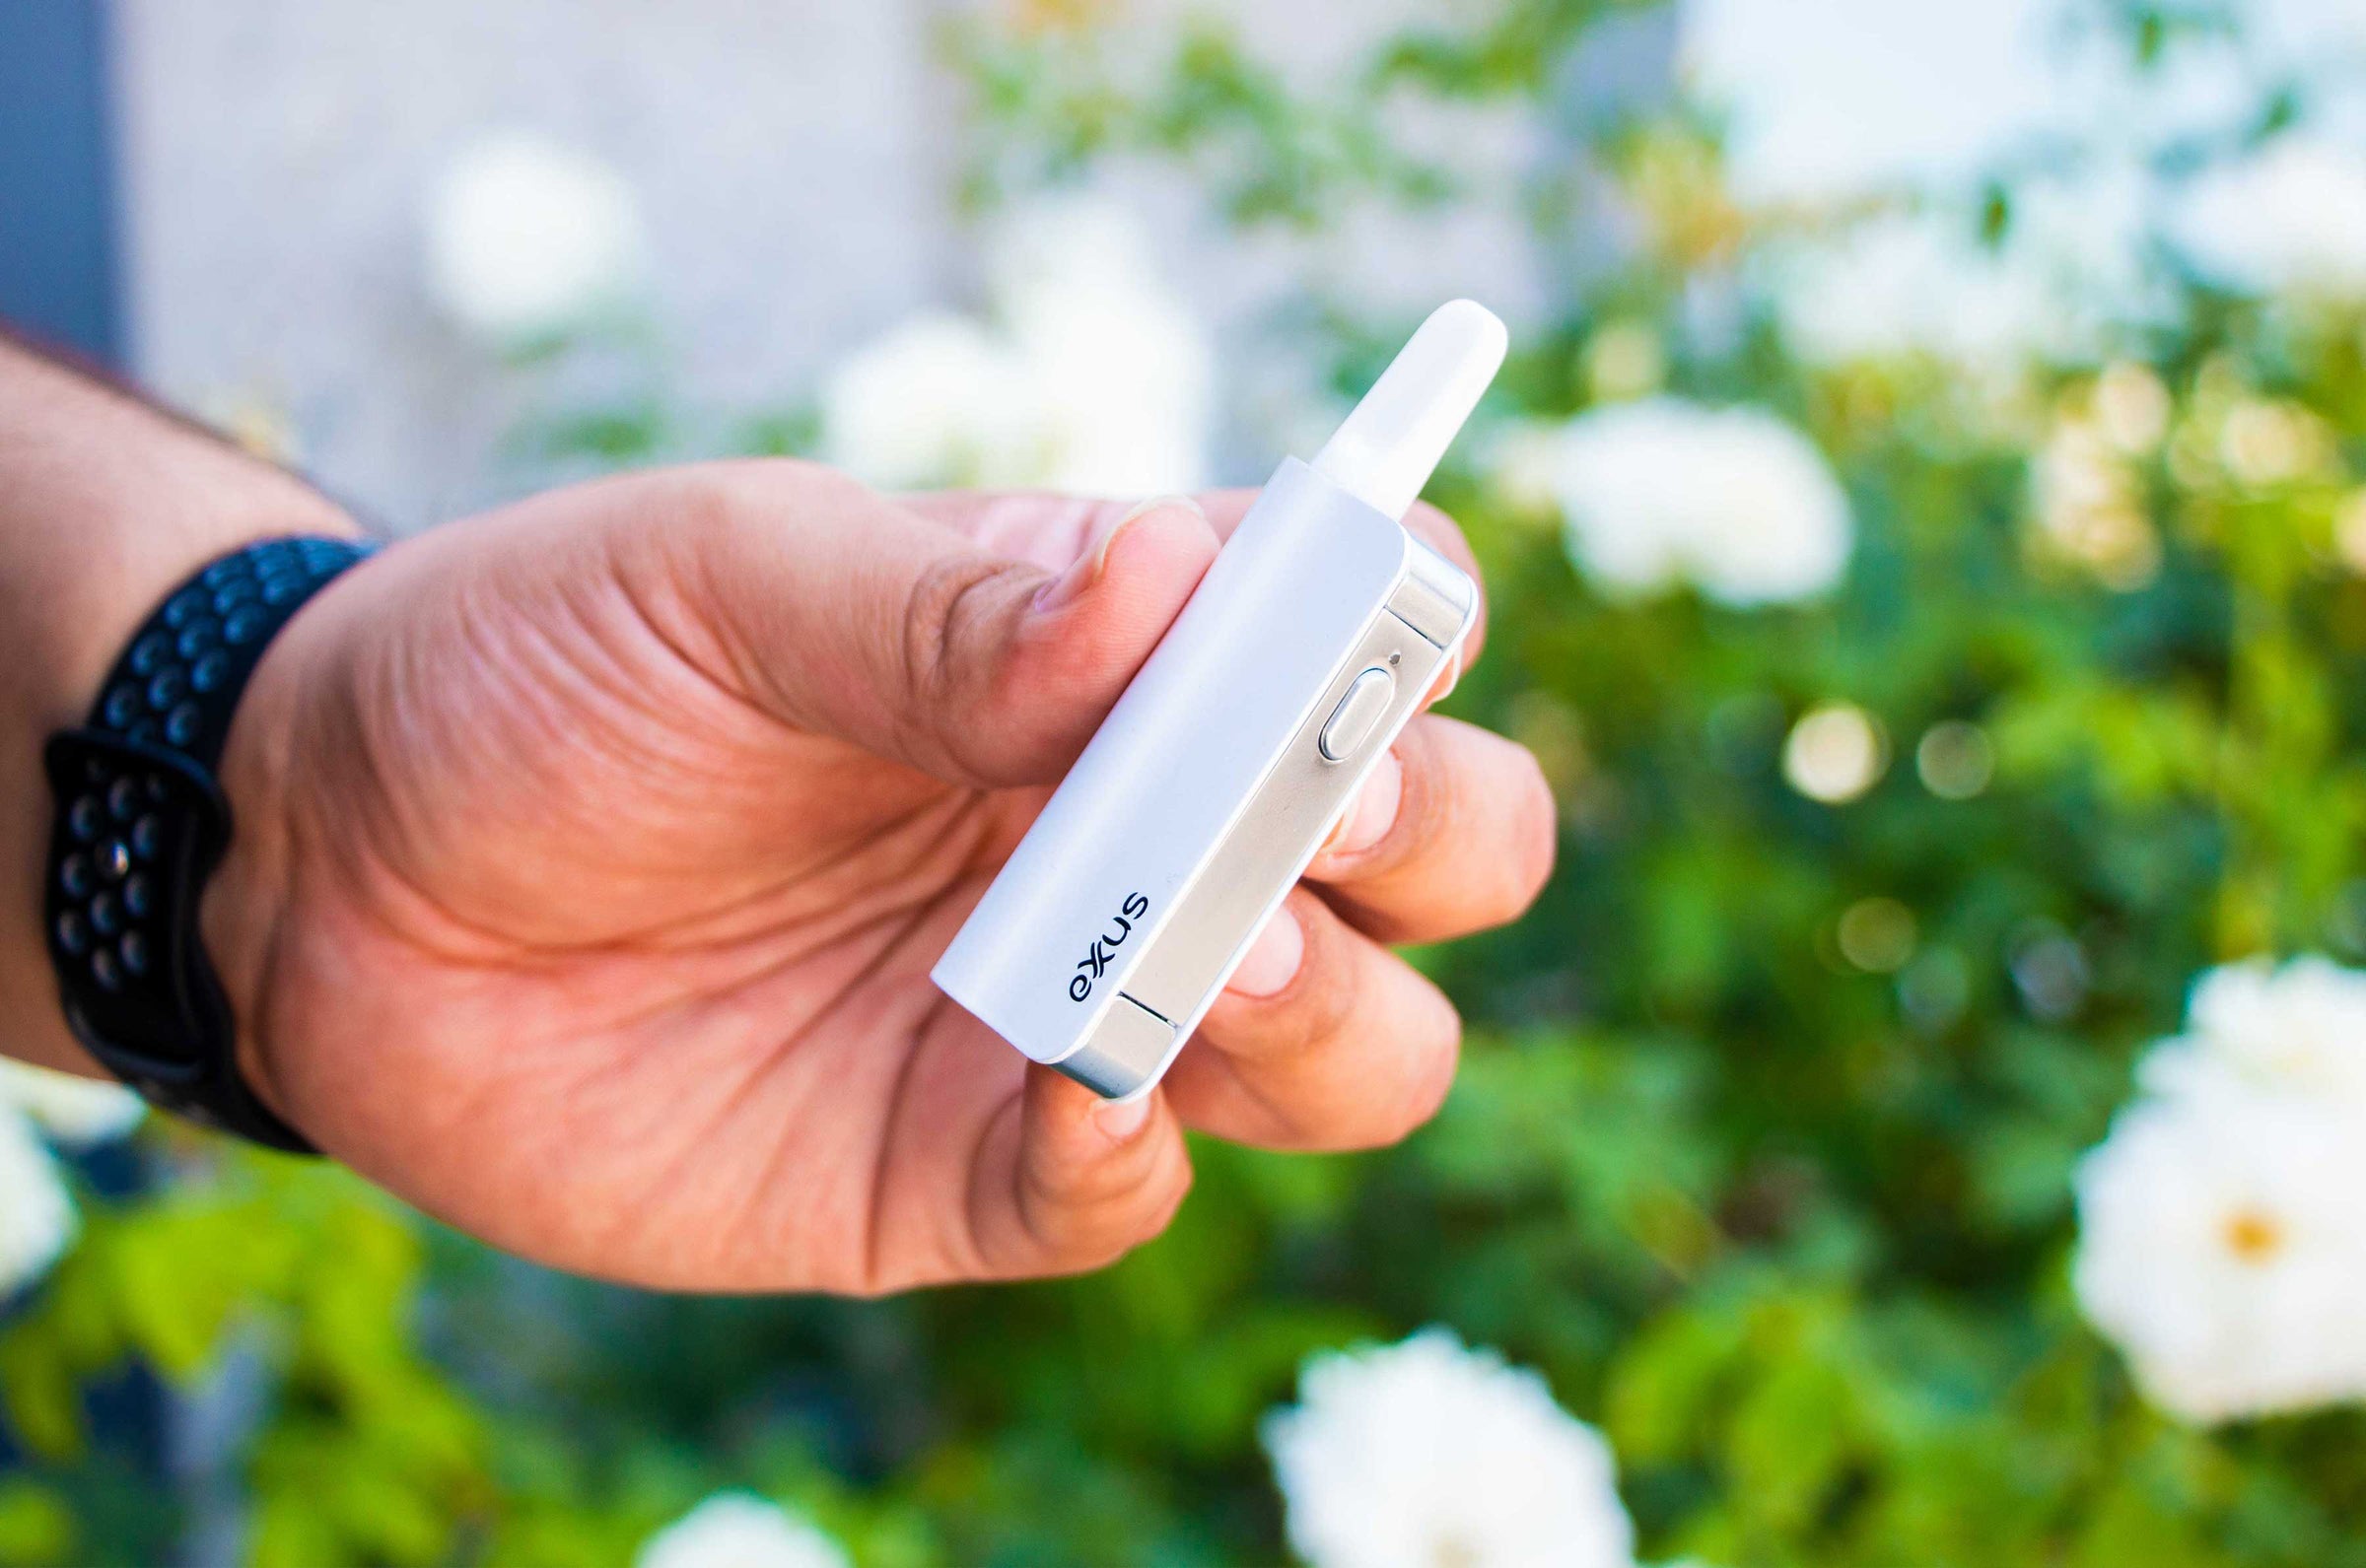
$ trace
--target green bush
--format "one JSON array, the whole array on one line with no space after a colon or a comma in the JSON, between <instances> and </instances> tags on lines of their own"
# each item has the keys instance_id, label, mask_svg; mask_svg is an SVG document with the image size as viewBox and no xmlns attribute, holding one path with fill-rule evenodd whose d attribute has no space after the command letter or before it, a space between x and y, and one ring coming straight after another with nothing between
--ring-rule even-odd
<instances>
[{"instance_id":1,"label":"green bush","mask_svg":"<svg viewBox=\"0 0 2366 1568\"><path fill-rule=\"evenodd\" d=\"M1601 400L1613 348L1675 395L1771 408L1808 434L1844 481L1856 537L1846 578L1830 596L1743 610L1693 591L1609 595L1573 570L1559 518L1467 449L1431 493L1466 524L1493 593L1489 653L1449 706L1537 749L1565 807L1560 869L1533 918L1507 932L1421 955L1472 1020L1463 1076L1437 1124L1395 1151L1304 1160L1201 1146L1199 1186L1167 1237L1093 1278L870 1303L662 1299L542 1275L424 1226L338 1174L156 1136L165 1185L137 1201L88 1204L86 1237L0 1341L9 1425L34 1462L0 1490L0 1562L147 1557L176 1521L130 1506L124 1460L89 1443L76 1390L129 1358L186 1383L239 1347L267 1371L268 1404L241 1463L258 1562L611 1563L707 1492L737 1484L798 1504L870 1564L1269 1561L1285 1550L1257 1426L1311 1351L1440 1322L1532 1367L1614 1443L1645 1556L1748 1565L2366 1563L2366 1418L2349 1408L2199 1431L2150 1409L2070 1294L2073 1162L2103 1136L2144 1044L2176 1030L2196 973L2255 951L2366 956L2366 613L2356 477L2366 459L2366 324L2353 303L2235 298L2161 262L2169 304L2090 360L1968 374L1919 355L1836 365L1803 362L1749 280L1761 245L1795 241L1721 197L1712 130L1677 103L1593 128L1523 193L1548 243L1586 181L1623 192L1642 238L1607 264L1573 270L1553 328L1522 340L1488 417L1496 430L1562 421ZM979 89L970 193L982 205L1120 160L1184 168L1233 224L1320 231L1359 201L1444 210L1482 198L1388 138L1392 94L1551 106L1556 61L1606 7L1520 0L1465 28L1394 37L1329 97L1298 96L1215 33L1183 35L1148 97L1118 90L1104 39L1087 27L961 34L955 51ZM2102 459L2126 495L2102 527L2048 534L2032 495L2032 460L2149 387L2168 396L2160 433ZM1887 763L1857 798L1819 802L1785 780L1784 744L1802 714L1835 702L1870 716ZM1354 388L1403 331L1311 293L1289 325ZM2112 10L2141 61L2198 47L2166 13ZM2006 178L1966 197L1966 231L2009 237L2018 187ZM650 452L661 424L592 420L605 457ZM1687 310L1705 287L1735 303L1729 330L1704 331Z\"/></svg>"}]
</instances>

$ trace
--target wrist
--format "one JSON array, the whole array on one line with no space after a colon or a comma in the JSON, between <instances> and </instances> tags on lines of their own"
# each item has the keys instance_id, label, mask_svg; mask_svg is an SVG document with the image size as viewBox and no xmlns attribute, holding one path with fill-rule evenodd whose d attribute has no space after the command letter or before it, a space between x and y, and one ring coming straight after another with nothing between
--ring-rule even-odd
<instances>
[{"instance_id":1,"label":"wrist","mask_svg":"<svg viewBox=\"0 0 2366 1568\"><path fill-rule=\"evenodd\" d=\"M283 1056L292 1045L272 1015L270 979L296 895L300 829L296 799L306 705L321 672L332 669L352 583L371 564L365 561L308 600L267 645L241 697L215 773L233 820L230 841L200 899L199 933L224 992L237 1033L237 1063L250 1090L276 1115L294 1125L283 1084Z\"/></svg>"},{"instance_id":2,"label":"wrist","mask_svg":"<svg viewBox=\"0 0 2366 1568\"><path fill-rule=\"evenodd\" d=\"M21 531L0 577L0 626L11 626L7 650L18 672L10 706L31 721L36 736L84 721L111 665L142 622L187 578L205 564L262 538L301 534L359 539L365 532L347 511L284 471L168 423L170 455L151 451L144 462L125 464L94 449L48 453L30 476L0 466L0 489L20 487L0 505L0 527Z\"/></svg>"},{"instance_id":3,"label":"wrist","mask_svg":"<svg viewBox=\"0 0 2366 1568\"><path fill-rule=\"evenodd\" d=\"M207 560L263 536L298 532L357 536L361 530L343 511L293 477L107 388L0 343L0 424L11 438L0 451L0 1003L24 1023L6 1042L13 1055L89 1074L99 1070L66 1028L39 931L43 867L51 815L39 757L46 736L86 721L107 671L140 623L178 582Z\"/></svg>"},{"instance_id":4,"label":"wrist","mask_svg":"<svg viewBox=\"0 0 2366 1568\"><path fill-rule=\"evenodd\" d=\"M244 696L276 638L312 598L369 552L351 540L275 538L224 555L188 578L143 625L106 676L104 700L86 724L56 734L44 748L44 766L61 811L52 835L44 892L43 935L72 1032L103 1063L164 1108L268 1146L302 1152L310 1142L257 1096L240 1061L238 1022L206 939L203 905L237 828L223 784L223 764ZM249 784L244 790L249 813L270 801ZM257 902L233 896L224 907L240 911ZM233 872L233 893L257 880ZM285 813L262 812L256 826L266 828ZM257 770L243 763L235 772L251 781Z\"/></svg>"},{"instance_id":5,"label":"wrist","mask_svg":"<svg viewBox=\"0 0 2366 1568\"><path fill-rule=\"evenodd\" d=\"M189 518L174 532L187 551L138 547L114 552L125 571L94 574L109 579L96 592L63 591L56 601L72 609L47 620L48 638L28 645L11 643L10 653L24 658L5 737L0 737L0 764L27 781L22 810L0 814L0 849L22 871L10 880L22 912L39 921L46 897L44 876L54 806L40 771L40 749L50 736L100 722L99 702L112 669L147 619L176 586L209 560L234 553L254 537L294 534L304 526L289 512L201 526ZM66 1025L57 984L35 926L31 943L0 942L0 994L26 996L30 1026L7 1042L10 1052L41 1063L91 1075L106 1075ZM343 522L342 514L313 511L307 523ZM0 931L13 936L8 920L0 918Z\"/></svg>"}]
</instances>

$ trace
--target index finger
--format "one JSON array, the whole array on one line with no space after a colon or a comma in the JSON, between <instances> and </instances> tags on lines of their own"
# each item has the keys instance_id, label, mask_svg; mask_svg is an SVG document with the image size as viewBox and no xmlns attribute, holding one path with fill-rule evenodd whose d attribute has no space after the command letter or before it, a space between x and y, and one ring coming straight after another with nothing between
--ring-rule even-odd
<instances>
[{"instance_id":1,"label":"index finger","mask_svg":"<svg viewBox=\"0 0 2366 1568\"><path fill-rule=\"evenodd\" d=\"M1082 554L1092 539L1135 506L1130 502L1076 497L1049 492L945 491L903 495L895 499L906 508L964 534L983 547L1056 569ZM1487 629L1486 591L1477 562L1457 524L1439 509L1418 501L1403 520L1408 529L1457 567L1478 585L1478 606L1461 653L1460 667L1468 668L1480 655ZM1228 538L1261 492L1238 488L1204 492L1195 497L1220 538Z\"/></svg>"}]
</instances>

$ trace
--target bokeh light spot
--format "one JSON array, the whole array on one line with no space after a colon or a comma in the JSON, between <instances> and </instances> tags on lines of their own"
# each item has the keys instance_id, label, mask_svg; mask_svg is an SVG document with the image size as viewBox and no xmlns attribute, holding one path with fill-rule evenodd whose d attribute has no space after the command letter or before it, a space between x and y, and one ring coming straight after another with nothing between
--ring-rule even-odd
<instances>
[{"instance_id":1,"label":"bokeh light spot","mask_svg":"<svg viewBox=\"0 0 2366 1568\"><path fill-rule=\"evenodd\" d=\"M1917 938L1917 925L1913 912L1898 900L1886 897L1870 897L1853 904L1842 915L1836 933L1842 956L1856 968L1870 973L1889 974L1904 968L1914 954Z\"/></svg>"},{"instance_id":2,"label":"bokeh light spot","mask_svg":"<svg viewBox=\"0 0 2366 1568\"><path fill-rule=\"evenodd\" d=\"M1860 797L1879 780L1887 766L1886 745L1878 725L1867 712L1849 703L1823 704L1802 716L1790 731L1784 746L1782 763L1785 780L1804 796L1829 804L1841 804Z\"/></svg>"},{"instance_id":3,"label":"bokeh light spot","mask_svg":"<svg viewBox=\"0 0 2366 1568\"><path fill-rule=\"evenodd\" d=\"M1915 754L1916 772L1927 788L1942 799L1961 800L1979 796L1987 786L1993 774L1994 750L1984 731L1978 724L1950 719L1931 726L1918 743Z\"/></svg>"}]
</instances>

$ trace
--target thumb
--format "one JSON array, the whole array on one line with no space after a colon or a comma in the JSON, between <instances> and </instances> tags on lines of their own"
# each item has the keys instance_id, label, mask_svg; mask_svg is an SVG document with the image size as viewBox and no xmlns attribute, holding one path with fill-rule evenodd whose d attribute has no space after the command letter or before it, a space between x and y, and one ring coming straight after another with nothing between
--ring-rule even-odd
<instances>
[{"instance_id":1,"label":"thumb","mask_svg":"<svg viewBox=\"0 0 2366 1568\"><path fill-rule=\"evenodd\" d=\"M1179 1124L1158 1091L1128 1104L1107 1103L1047 1067L1030 1064L1016 1119L1016 1138L996 1137L984 1151L977 1181L985 1193L1007 1192L1009 1202L980 1204L977 1241L992 1273L1021 1277L1080 1272L1101 1266L1163 1232L1192 1186L1192 1167Z\"/></svg>"},{"instance_id":2,"label":"thumb","mask_svg":"<svg viewBox=\"0 0 2366 1568\"><path fill-rule=\"evenodd\" d=\"M832 735L952 783L991 788L1055 782L1065 772L1183 606L1220 545L1199 505L1183 498L1145 503L1087 538L1074 562L1059 572L981 547L957 530L909 511L838 475L800 465L752 464L764 474L733 479L748 501L727 509L723 549L708 551L696 574L705 607L754 700L787 723ZM1044 497L1047 515L1068 523L1075 505Z\"/></svg>"}]
</instances>

